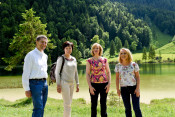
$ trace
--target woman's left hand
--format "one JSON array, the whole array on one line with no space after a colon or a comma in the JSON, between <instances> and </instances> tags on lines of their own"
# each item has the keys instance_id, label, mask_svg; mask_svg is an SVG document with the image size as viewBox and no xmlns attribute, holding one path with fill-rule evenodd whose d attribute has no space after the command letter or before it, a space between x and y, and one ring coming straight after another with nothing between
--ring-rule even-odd
<instances>
[{"instance_id":1,"label":"woman's left hand","mask_svg":"<svg viewBox=\"0 0 175 117\"><path fill-rule=\"evenodd\" d=\"M108 85L104 88L106 89L106 93L108 93L110 88L110 84L108 82Z\"/></svg>"},{"instance_id":2,"label":"woman's left hand","mask_svg":"<svg viewBox=\"0 0 175 117\"><path fill-rule=\"evenodd\" d=\"M79 92L79 85L77 83L76 88L76 92Z\"/></svg>"},{"instance_id":3,"label":"woman's left hand","mask_svg":"<svg viewBox=\"0 0 175 117\"><path fill-rule=\"evenodd\" d=\"M136 97L139 97L140 95L140 90L139 89L135 89L134 94L136 94Z\"/></svg>"}]
</instances>

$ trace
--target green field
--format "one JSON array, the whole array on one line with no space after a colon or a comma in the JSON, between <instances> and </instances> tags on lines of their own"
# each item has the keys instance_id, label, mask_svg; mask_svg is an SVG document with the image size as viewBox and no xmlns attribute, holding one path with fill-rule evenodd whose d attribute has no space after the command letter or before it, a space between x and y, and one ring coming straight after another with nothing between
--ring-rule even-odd
<instances>
[{"instance_id":1,"label":"green field","mask_svg":"<svg viewBox=\"0 0 175 117\"><path fill-rule=\"evenodd\" d=\"M141 104L141 108L143 116L144 117L173 117L175 114L175 99L164 99L160 100L154 100L149 104ZM25 98L25 99L18 100L15 102L9 102L5 100L0 100L0 109L1 117L31 117L33 105L32 107L32 100L30 99ZM50 98L49 97L45 108L45 116L43 117L61 117L63 114L63 101ZM72 107L72 117L90 117L90 112L91 112L90 108L90 104L88 103L83 99L75 99L77 100L73 100ZM110 117L125 117L123 103L116 100L115 96L107 96L109 97L108 102L108 109L107 107L108 115ZM100 108L98 104L98 111L97 109L98 117L100 117ZM134 116L134 111L133 114Z\"/></svg>"},{"instance_id":2,"label":"green field","mask_svg":"<svg viewBox=\"0 0 175 117\"><path fill-rule=\"evenodd\" d=\"M162 54L161 52L162 61L160 62L167 62L168 58L174 61L175 57L175 51L173 51L170 47L169 50L172 50L172 53L168 53L168 51L166 54L166 52L168 49L168 47L165 51L164 49L165 53ZM113 63L118 62L118 55L117 53L115 57L109 57L106 53L105 51L104 56L105 57L107 58L109 63ZM145 60L142 60L142 55L144 54L140 53L136 53L132 54L133 56L133 61L137 61L140 60L140 62L145 62ZM81 59L82 65L85 65L86 64L86 60L88 59ZM159 50L156 50L156 55L158 58L159 54ZM151 60L151 59L147 59L146 62L152 61ZM149 55L149 53L147 53L147 58ZM157 61L155 60L155 62L159 62ZM175 50L175 45L174 48Z\"/></svg>"},{"instance_id":3,"label":"green field","mask_svg":"<svg viewBox=\"0 0 175 117\"><path fill-rule=\"evenodd\" d=\"M151 43L157 47L158 48L159 48L171 42L171 41L173 37L164 33L162 33L153 23L153 27L152 25L151 28L153 35L153 39Z\"/></svg>"}]
</instances>

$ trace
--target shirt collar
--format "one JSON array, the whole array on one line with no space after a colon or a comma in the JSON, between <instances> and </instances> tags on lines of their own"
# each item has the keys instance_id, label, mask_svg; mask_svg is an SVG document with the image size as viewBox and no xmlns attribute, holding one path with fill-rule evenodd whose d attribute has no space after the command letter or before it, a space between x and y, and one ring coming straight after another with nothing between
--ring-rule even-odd
<instances>
[{"instance_id":1,"label":"shirt collar","mask_svg":"<svg viewBox=\"0 0 175 117\"><path fill-rule=\"evenodd\" d=\"M43 56L44 54L44 52L39 51L36 47L35 50L39 55Z\"/></svg>"},{"instance_id":2,"label":"shirt collar","mask_svg":"<svg viewBox=\"0 0 175 117\"><path fill-rule=\"evenodd\" d=\"M72 56L70 56L70 59L67 59L63 54L62 56L68 61L73 61L74 60Z\"/></svg>"}]
</instances>

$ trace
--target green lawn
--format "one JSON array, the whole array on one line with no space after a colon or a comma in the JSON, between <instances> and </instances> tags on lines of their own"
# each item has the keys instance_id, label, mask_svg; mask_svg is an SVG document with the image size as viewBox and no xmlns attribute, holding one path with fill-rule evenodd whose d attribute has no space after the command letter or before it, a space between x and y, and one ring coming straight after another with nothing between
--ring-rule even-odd
<instances>
[{"instance_id":1,"label":"green lawn","mask_svg":"<svg viewBox=\"0 0 175 117\"><path fill-rule=\"evenodd\" d=\"M141 104L141 108L143 116L144 117L173 117L175 114L175 99L164 99L160 100L154 100L149 104ZM31 99L29 99L25 98L25 99L18 100L15 102L9 102L5 100L0 100L0 116L3 117L31 117L32 112L32 108L33 108ZM50 98L49 97L45 108L45 116L43 117L61 117L63 114L63 101ZM83 99L75 99L77 100L73 100L72 107L72 117L90 117L90 112L91 112L90 108L90 104L86 103L87 102ZM118 101L116 96L107 96L109 97L108 102L108 109L107 109L109 117L125 117L123 103ZM100 108L98 104L98 111L97 109L98 117L100 117ZM134 116L134 111L133 114Z\"/></svg>"}]
</instances>

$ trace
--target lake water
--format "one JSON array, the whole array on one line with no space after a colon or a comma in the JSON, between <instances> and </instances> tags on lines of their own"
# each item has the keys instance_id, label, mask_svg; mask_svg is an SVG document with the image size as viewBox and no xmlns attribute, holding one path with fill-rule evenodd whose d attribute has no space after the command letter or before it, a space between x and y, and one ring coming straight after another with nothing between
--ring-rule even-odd
<instances>
[{"instance_id":1,"label":"lake water","mask_svg":"<svg viewBox=\"0 0 175 117\"><path fill-rule=\"evenodd\" d=\"M153 99L172 98L175 98L175 64L142 64L138 66L140 66L141 90L141 102L146 103L151 103L149 102ZM8 72L3 70L3 68L0 68L0 81L1 79L0 87L0 98L3 98L7 100L14 101L18 99L23 98L25 97L23 88L20 87L22 86L21 81L22 67L18 67L12 72ZM88 90L88 86L86 81L85 72L85 66L83 65L79 65L81 66L78 66L79 75L80 87L80 92L78 93L74 93L74 98L83 98L87 100L89 102L90 98ZM56 92L56 84L49 86L49 97L61 99L61 95ZM111 71L111 76L112 78L111 83L111 87L110 91L112 91L116 92L115 79L115 74L114 69L115 65L110 65Z\"/></svg>"}]
</instances>

